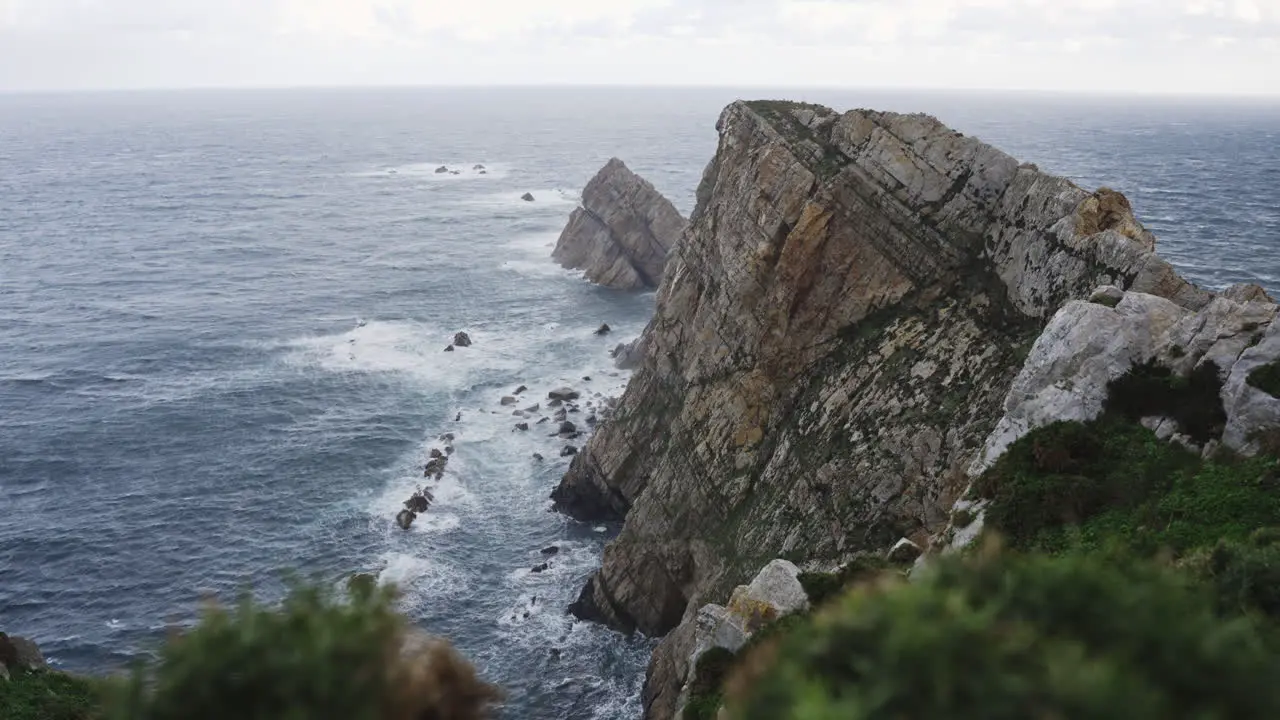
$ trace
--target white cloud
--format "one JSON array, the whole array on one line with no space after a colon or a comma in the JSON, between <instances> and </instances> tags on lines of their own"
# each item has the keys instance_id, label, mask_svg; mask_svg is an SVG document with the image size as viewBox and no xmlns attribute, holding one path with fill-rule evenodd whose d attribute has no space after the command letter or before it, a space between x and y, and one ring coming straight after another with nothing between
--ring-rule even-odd
<instances>
[{"instance_id":1,"label":"white cloud","mask_svg":"<svg viewBox=\"0 0 1280 720\"><path fill-rule=\"evenodd\" d=\"M1019 87L1123 90L1280 92L1280 61L1280 0L635 0L0 0L0 89L75 87L391 83L431 84L580 82L768 84L780 79L790 84ZM1097 72L1091 77L1082 71L1082 62Z\"/></svg>"}]
</instances>

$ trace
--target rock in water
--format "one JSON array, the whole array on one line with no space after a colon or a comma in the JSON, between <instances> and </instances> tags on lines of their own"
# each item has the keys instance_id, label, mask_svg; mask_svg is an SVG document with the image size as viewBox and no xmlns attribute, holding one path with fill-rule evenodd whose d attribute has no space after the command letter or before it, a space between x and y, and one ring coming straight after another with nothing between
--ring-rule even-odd
<instances>
[{"instance_id":1,"label":"rock in water","mask_svg":"<svg viewBox=\"0 0 1280 720\"><path fill-rule=\"evenodd\" d=\"M561 457L567 457L575 455L578 453L578 449L574 446L570 445L566 445L560 453Z\"/></svg>"},{"instance_id":2,"label":"rock in water","mask_svg":"<svg viewBox=\"0 0 1280 720\"><path fill-rule=\"evenodd\" d=\"M472 340L466 332L459 332L454 335L453 345L460 347L470 347L472 344Z\"/></svg>"},{"instance_id":3,"label":"rock in water","mask_svg":"<svg viewBox=\"0 0 1280 720\"><path fill-rule=\"evenodd\" d=\"M558 554L560 552L560 548L557 546L548 546L541 551L543 555L550 556Z\"/></svg>"},{"instance_id":4,"label":"rock in water","mask_svg":"<svg viewBox=\"0 0 1280 720\"><path fill-rule=\"evenodd\" d=\"M608 334L612 331L609 325L607 323L602 325L593 333L598 336L603 336Z\"/></svg>"},{"instance_id":5,"label":"rock in water","mask_svg":"<svg viewBox=\"0 0 1280 720\"><path fill-rule=\"evenodd\" d=\"M548 397L553 401L558 401L562 402L576 400L581 396L577 391L568 387L563 387L549 392Z\"/></svg>"},{"instance_id":6,"label":"rock in water","mask_svg":"<svg viewBox=\"0 0 1280 720\"><path fill-rule=\"evenodd\" d=\"M505 396L501 398L500 403L503 406L508 406L515 405L517 401L515 397L511 396Z\"/></svg>"},{"instance_id":7,"label":"rock in water","mask_svg":"<svg viewBox=\"0 0 1280 720\"><path fill-rule=\"evenodd\" d=\"M435 169L435 174L445 174L449 172L449 168L446 166L440 166Z\"/></svg>"},{"instance_id":8,"label":"rock in water","mask_svg":"<svg viewBox=\"0 0 1280 720\"><path fill-rule=\"evenodd\" d=\"M409 530L417 516L414 512L408 509L404 509L397 514L395 520L397 525L403 530Z\"/></svg>"},{"instance_id":9,"label":"rock in water","mask_svg":"<svg viewBox=\"0 0 1280 720\"><path fill-rule=\"evenodd\" d=\"M585 187L582 197L582 206L575 210L560 237L552 256L563 267L584 270L588 280L604 286L628 291L655 288L661 279L668 254L684 231L687 223L670 202L654 189L652 185L633 173L621 160L614 158L609 161Z\"/></svg>"},{"instance_id":10,"label":"rock in water","mask_svg":"<svg viewBox=\"0 0 1280 720\"><path fill-rule=\"evenodd\" d=\"M1155 237L1138 222L1123 195L1104 189L1093 193L1036 169L928 117L858 110L841 114L819 106L777 102L736 102L718 120L719 146L700 183L693 219L663 275L653 318L638 344L638 366L612 418L594 433L553 495L557 508L582 521L626 520L582 594L597 619L657 636L682 628L661 643L650 668L667 668L645 686L645 704L653 717L670 717L678 691L663 678L685 675L696 608L759 571L745 557L796 557L832 565L856 552L886 553L900 540L946 527L949 505L965 488L967 467L1003 414L1005 396L1041 330L1059 308L1106 285L1159 297L1197 313L1213 296L1185 281L1154 252ZM594 216L591 188L570 226L609 239L608 225Z\"/></svg>"},{"instance_id":11,"label":"rock in water","mask_svg":"<svg viewBox=\"0 0 1280 720\"><path fill-rule=\"evenodd\" d=\"M526 202L531 202L535 201L535 197L530 193L526 192L525 194L521 196L521 199Z\"/></svg>"},{"instance_id":12,"label":"rock in water","mask_svg":"<svg viewBox=\"0 0 1280 720\"><path fill-rule=\"evenodd\" d=\"M455 352L455 349L454 345L450 344L444 350L444 352Z\"/></svg>"}]
</instances>

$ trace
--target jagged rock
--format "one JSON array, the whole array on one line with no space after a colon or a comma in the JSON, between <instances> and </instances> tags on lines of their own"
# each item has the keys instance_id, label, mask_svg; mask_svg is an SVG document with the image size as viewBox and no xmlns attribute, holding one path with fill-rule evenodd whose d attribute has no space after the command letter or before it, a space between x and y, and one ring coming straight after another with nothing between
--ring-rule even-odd
<instances>
[{"instance_id":1,"label":"jagged rock","mask_svg":"<svg viewBox=\"0 0 1280 720\"><path fill-rule=\"evenodd\" d=\"M765 567L749 584L735 588L727 607L711 604L702 606L694 616L665 638L650 668L651 682L646 687L646 702L650 717L682 717L680 709L685 703L698 659L711 648L722 648L734 653L743 647L755 632L786 615L807 610L809 606L808 597L798 579L799 569L786 560L775 560ZM662 688L664 692L649 694L652 689Z\"/></svg>"},{"instance_id":2,"label":"jagged rock","mask_svg":"<svg viewBox=\"0 0 1280 720\"><path fill-rule=\"evenodd\" d=\"M446 166L440 166L435 169L435 174L445 174L449 172L449 168Z\"/></svg>"},{"instance_id":3,"label":"jagged rock","mask_svg":"<svg viewBox=\"0 0 1280 720\"><path fill-rule=\"evenodd\" d=\"M599 336L603 336L608 334L612 331L610 327L607 323L601 325L593 334Z\"/></svg>"},{"instance_id":4,"label":"jagged rock","mask_svg":"<svg viewBox=\"0 0 1280 720\"><path fill-rule=\"evenodd\" d=\"M395 520L396 524L403 530L409 530L417 515L412 511L408 509L404 509L397 514Z\"/></svg>"},{"instance_id":5,"label":"jagged rock","mask_svg":"<svg viewBox=\"0 0 1280 720\"><path fill-rule=\"evenodd\" d=\"M546 571L550 568L548 563L541 563L543 564L536 565L531 568L531 573L541 573Z\"/></svg>"},{"instance_id":6,"label":"jagged rock","mask_svg":"<svg viewBox=\"0 0 1280 720\"><path fill-rule=\"evenodd\" d=\"M913 562L923 553L923 549L914 542L907 538L903 538L896 543L886 554L886 559L891 563L902 565L909 564Z\"/></svg>"},{"instance_id":7,"label":"jagged rock","mask_svg":"<svg viewBox=\"0 0 1280 720\"><path fill-rule=\"evenodd\" d=\"M439 436L438 440L442 442L448 443L452 443L456 438L453 433L446 433Z\"/></svg>"},{"instance_id":8,"label":"jagged rock","mask_svg":"<svg viewBox=\"0 0 1280 720\"><path fill-rule=\"evenodd\" d=\"M556 555L560 552L560 548L557 546L549 546L542 549L541 554L548 556Z\"/></svg>"},{"instance_id":9,"label":"jagged rock","mask_svg":"<svg viewBox=\"0 0 1280 720\"><path fill-rule=\"evenodd\" d=\"M857 111L841 114L813 105L738 102L721 114L719 148L703 176L690 224L664 273L654 316L638 343L641 359L614 416L596 431L553 494L557 508L582 521L627 519L577 605L594 619L656 635L666 633L749 577L748 557L796 555L828 565L857 552L887 552L901 537L920 537L945 528L951 504L968 483L967 468L1003 413L1002 404L1039 332L1062 306L1108 284L1126 292L1117 310L1145 293L1191 313L1205 309L1214 296L1182 279L1153 252L1155 238L1137 221L1122 194L1103 189L1093 193L1032 168L927 116ZM1084 302L1088 313L1114 313L1111 307ZM653 686L646 698L671 691Z\"/></svg>"},{"instance_id":10,"label":"jagged rock","mask_svg":"<svg viewBox=\"0 0 1280 720\"><path fill-rule=\"evenodd\" d=\"M582 193L582 206L575 210L558 241L552 256L563 267L584 270L588 279L601 285L624 290L638 290L656 287L662 276L669 252L683 233L686 222L672 205L646 181L631 172L621 160L614 158L607 163L588 184Z\"/></svg>"},{"instance_id":11,"label":"jagged rock","mask_svg":"<svg viewBox=\"0 0 1280 720\"><path fill-rule=\"evenodd\" d=\"M645 350L645 336L642 336L628 343L619 343L611 353L615 366L620 369L633 369L638 367L643 358Z\"/></svg>"},{"instance_id":12,"label":"jagged rock","mask_svg":"<svg viewBox=\"0 0 1280 720\"><path fill-rule=\"evenodd\" d=\"M521 385L516 389L514 390L512 394L518 396L527 391L528 389L525 385Z\"/></svg>"},{"instance_id":13,"label":"jagged rock","mask_svg":"<svg viewBox=\"0 0 1280 720\"><path fill-rule=\"evenodd\" d=\"M514 430L524 431L528 431L530 427L528 423L519 423L514 426Z\"/></svg>"},{"instance_id":14,"label":"jagged rock","mask_svg":"<svg viewBox=\"0 0 1280 720\"><path fill-rule=\"evenodd\" d=\"M591 415L586 418L584 422L589 426L593 427L597 425L598 419L596 415Z\"/></svg>"},{"instance_id":15,"label":"jagged rock","mask_svg":"<svg viewBox=\"0 0 1280 720\"><path fill-rule=\"evenodd\" d=\"M558 401L562 402L575 400L580 397L579 392L569 387L563 387L548 392L548 398L553 401Z\"/></svg>"},{"instance_id":16,"label":"jagged rock","mask_svg":"<svg viewBox=\"0 0 1280 720\"><path fill-rule=\"evenodd\" d=\"M553 418L558 422L562 422L566 421L568 412L568 408L560 408L554 413Z\"/></svg>"},{"instance_id":17,"label":"jagged rock","mask_svg":"<svg viewBox=\"0 0 1280 720\"><path fill-rule=\"evenodd\" d=\"M550 421L550 418L544 417L539 420L538 420L536 424L544 424Z\"/></svg>"},{"instance_id":18,"label":"jagged rock","mask_svg":"<svg viewBox=\"0 0 1280 720\"><path fill-rule=\"evenodd\" d=\"M548 402L548 407L552 407L557 408L561 407L564 404L562 400L554 399Z\"/></svg>"},{"instance_id":19,"label":"jagged rock","mask_svg":"<svg viewBox=\"0 0 1280 720\"><path fill-rule=\"evenodd\" d=\"M458 412L455 417L455 422L460 422L462 418L462 413Z\"/></svg>"},{"instance_id":20,"label":"jagged rock","mask_svg":"<svg viewBox=\"0 0 1280 720\"><path fill-rule=\"evenodd\" d=\"M1274 304L1275 302L1263 288L1255 284L1249 283L1243 283L1230 286L1221 293L1221 297L1240 303L1245 303L1254 301Z\"/></svg>"},{"instance_id":21,"label":"jagged rock","mask_svg":"<svg viewBox=\"0 0 1280 720\"><path fill-rule=\"evenodd\" d=\"M444 350L444 352L455 352L455 349L454 345L450 344Z\"/></svg>"},{"instance_id":22,"label":"jagged rock","mask_svg":"<svg viewBox=\"0 0 1280 720\"><path fill-rule=\"evenodd\" d=\"M544 458L541 454L537 453L533 453L532 457L535 461L540 462L544 460Z\"/></svg>"},{"instance_id":23,"label":"jagged rock","mask_svg":"<svg viewBox=\"0 0 1280 720\"><path fill-rule=\"evenodd\" d=\"M567 457L575 455L578 453L578 449L574 446L570 445L563 447L560 453L561 457Z\"/></svg>"},{"instance_id":24,"label":"jagged rock","mask_svg":"<svg viewBox=\"0 0 1280 720\"><path fill-rule=\"evenodd\" d=\"M446 456L451 455L454 453L454 447L450 445L451 446L446 446L444 449Z\"/></svg>"},{"instance_id":25,"label":"jagged rock","mask_svg":"<svg viewBox=\"0 0 1280 720\"><path fill-rule=\"evenodd\" d=\"M572 434L577 432L577 427L571 422L565 421L561 423L559 430L559 434L565 435Z\"/></svg>"},{"instance_id":26,"label":"jagged rock","mask_svg":"<svg viewBox=\"0 0 1280 720\"><path fill-rule=\"evenodd\" d=\"M500 399L500 404L504 406L510 406L516 404L517 400L514 396L505 396Z\"/></svg>"},{"instance_id":27,"label":"jagged rock","mask_svg":"<svg viewBox=\"0 0 1280 720\"><path fill-rule=\"evenodd\" d=\"M441 450L432 448L429 453L429 457L432 459L438 459L444 457L444 455Z\"/></svg>"},{"instance_id":28,"label":"jagged rock","mask_svg":"<svg viewBox=\"0 0 1280 720\"><path fill-rule=\"evenodd\" d=\"M472 340L466 332L457 332L454 337L453 344L458 347L470 347L472 344Z\"/></svg>"},{"instance_id":29,"label":"jagged rock","mask_svg":"<svg viewBox=\"0 0 1280 720\"><path fill-rule=\"evenodd\" d=\"M11 672L37 670L46 668L47 664L37 644L29 639L0 632L0 670L6 670Z\"/></svg>"},{"instance_id":30,"label":"jagged rock","mask_svg":"<svg viewBox=\"0 0 1280 720\"><path fill-rule=\"evenodd\" d=\"M539 404L536 404L524 409L524 412L530 413L534 413L539 412L541 408Z\"/></svg>"},{"instance_id":31,"label":"jagged rock","mask_svg":"<svg viewBox=\"0 0 1280 720\"><path fill-rule=\"evenodd\" d=\"M530 193L526 192L525 194L521 196L522 201L531 202L535 201L535 197Z\"/></svg>"},{"instance_id":32,"label":"jagged rock","mask_svg":"<svg viewBox=\"0 0 1280 720\"><path fill-rule=\"evenodd\" d=\"M1233 450L1250 452L1247 435L1280 423L1262 418L1242 421L1241 398L1256 397L1257 391L1246 383L1247 371L1280 355L1280 341L1274 347L1267 344L1278 308L1273 303L1252 301L1242 303L1219 296L1198 310L1182 307L1165 298L1131 291L1124 294L1114 308L1091 302L1069 302L1059 310L1034 343L1024 365L1012 383L1004 403L1004 413L969 470L973 476L987 469L1012 443L1034 429L1062 420L1087 421L1099 416L1107 398L1107 385L1134 367L1154 360L1184 375L1205 362L1213 362L1226 380L1222 395L1228 412L1228 424L1222 442ZM1151 428L1170 438L1179 433L1175 426L1164 422ZM1280 406L1275 419L1280 421Z\"/></svg>"},{"instance_id":33,"label":"jagged rock","mask_svg":"<svg viewBox=\"0 0 1280 720\"><path fill-rule=\"evenodd\" d=\"M414 513L419 514L426 512L429 508L431 503L434 499L431 493L424 489L418 489L404 504L406 509Z\"/></svg>"}]
</instances>

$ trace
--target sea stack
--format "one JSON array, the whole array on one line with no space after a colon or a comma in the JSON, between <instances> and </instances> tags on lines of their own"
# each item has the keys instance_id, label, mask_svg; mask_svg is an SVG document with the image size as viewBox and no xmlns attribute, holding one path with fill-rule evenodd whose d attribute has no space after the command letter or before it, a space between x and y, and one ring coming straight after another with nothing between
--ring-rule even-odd
<instances>
[{"instance_id":1,"label":"sea stack","mask_svg":"<svg viewBox=\"0 0 1280 720\"><path fill-rule=\"evenodd\" d=\"M573 212L551 256L564 267L583 270L588 280L603 286L623 290L643 290L655 288L660 282L669 252L683 233L687 223L671 203L648 182L634 173L620 159L612 158L589 183L582 193L582 205Z\"/></svg>"}]
</instances>

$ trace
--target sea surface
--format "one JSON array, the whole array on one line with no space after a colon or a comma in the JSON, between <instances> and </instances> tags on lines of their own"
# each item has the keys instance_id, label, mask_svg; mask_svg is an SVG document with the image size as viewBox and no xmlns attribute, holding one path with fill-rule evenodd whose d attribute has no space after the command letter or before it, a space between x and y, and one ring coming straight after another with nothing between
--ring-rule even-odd
<instances>
[{"instance_id":1,"label":"sea surface","mask_svg":"<svg viewBox=\"0 0 1280 720\"><path fill-rule=\"evenodd\" d=\"M550 512L549 493L568 463L544 426L519 434L500 397L525 384L530 405L558 385L573 385L590 398L620 394L627 376L612 368L607 350L639 332L652 310L653 294L626 295L597 288L550 262L549 252L583 185L610 156L620 156L688 214L701 171L714 152L718 111L736 97L790 97L834 105L929 112L1044 169L1125 192L1169 259L1194 280L1213 287L1249 280L1280 292L1280 105L1275 102L796 90L565 89L212 91L0 96L0 630L36 638L56 665L73 671L109 672L154 649L167 625L189 623L206 593L229 599L247 585L269 600L278 598L286 569L336 582L352 572L371 572L404 588L403 610L423 627L450 638L510 695L505 718L635 718L651 640L618 636L563 614L617 527L580 525ZM454 433L456 452L435 492L437 503L406 533L392 526L394 512L422 481L421 464L442 433ZM442 353L459 329L471 333L474 347ZM532 573L550 544L561 548L545 573ZM591 334L604 321L616 330L609 338Z\"/></svg>"}]
</instances>

